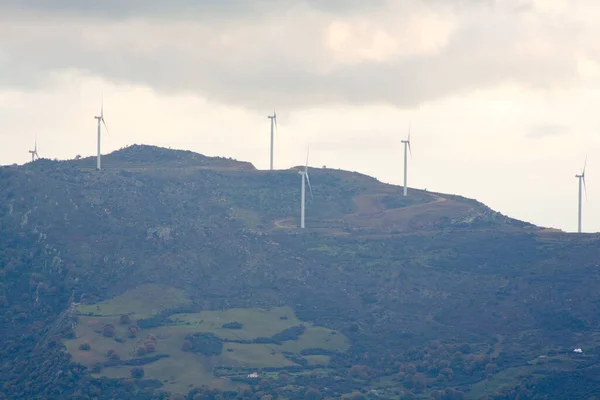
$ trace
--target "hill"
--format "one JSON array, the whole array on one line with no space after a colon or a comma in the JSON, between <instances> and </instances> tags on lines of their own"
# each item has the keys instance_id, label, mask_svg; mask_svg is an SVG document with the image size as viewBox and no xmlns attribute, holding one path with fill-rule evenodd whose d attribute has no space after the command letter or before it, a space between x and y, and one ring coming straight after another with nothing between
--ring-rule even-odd
<instances>
[{"instance_id":1,"label":"hill","mask_svg":"<svg viewBox=\"0 0 600 400\"><path fill-rule=\"evenodd\" d=\"M60 161L39 160L24 166L0 167L0 278L0 327L2 371L0 390L7 398L166 398L166 391L194 398L273 396L285 398L365 396L392 398L539 398L561 392L556 383L598 369L600 309L597 281L600 236L552 232L502 215L475 201L457 196L410 189L408 198L401 196L401 189L357 173L322 168L310 170L315 198L307 202L307 229L297 229L301 182L296 169L259 172L249 163L148 146L132 146L103 157L103 171L94 171L92 159ZM556 398L585 398L595 394L600 386L593 382ZM575 346L585 349L583 354L573 353Z\"/></svg>"}]
</instances>

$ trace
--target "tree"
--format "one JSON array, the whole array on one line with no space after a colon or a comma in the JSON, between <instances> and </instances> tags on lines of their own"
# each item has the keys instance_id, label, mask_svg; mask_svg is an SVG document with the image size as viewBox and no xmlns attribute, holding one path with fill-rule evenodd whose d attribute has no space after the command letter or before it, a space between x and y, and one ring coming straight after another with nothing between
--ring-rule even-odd
<instances>
[{"instance_id":1,"label":"tree","mask_svg":"<svg viewBox=\"0 0 600 400\"><path fill-rule=\"evenodd\" d=\"M136 379L140 379L144 377L144 369L141 367L133 367L131 370L131 374L132 378Z\"/></svg>"},{"instance_id":2,"label":"tree","mask_svg":"<svg viewBox=\"0 0 600 400\"><path fill-rule=\"evenodd\" d=\"M285 384L285 383L289 382L289 376L285 371L281 371L278 375L278 380L281 382Z\"/></svg>"},{"instance_id":3,"label":"tree","mask_svg":"<svg viewBox=\"0 0 600 400\"><path fill-rule=\"evenodd\" d=\"M309 388L305 393L305 399L308 400L321 400L322 396L321 392L318 390L314 388Z\"/></svg>"},{"instance_id":4,"label":"tree","mask_svg":"<svg viewBox=\"0 0 600 400\"><path fill-rule=\"evenodd\" d=\"M132 323L130 316L126 314L120 316L120 324L123 325L128 325Z\"/></svg>"},{"instance_id":5,"label":"tree","mask_svg":"<svg viewBox=\"0 0 600 400\"><path fill-rule=\"evenodd\" d=\"M144 345L145 349L147 353L151 353L155 351L156 347L156 346L155 342L151 341L147 341Z\"/></svg>"},{"instance_id":6,"label":"tree","mask_svg":"<svg viewBox=\"0 0 600 400\"><path fill-rule=\"evenodd\" d=\"M485 374L489 376L490 375L494 374L497 370L497 365L493 363L487 363L485 369Z\"/></svg>"},{"instance_id":7,"label":"tree","mask_svg":"<svg viewBox=\"0 0 600 400\"><path fill-rule=\"evenodd\" d=\"M102 329L102 332L103 336L108 337L114 337L116 333L116 331L114 325L110 324L106 324Z\"/></svg>"},{"instance_id":8,"label":"tree","mask_svg":"<svg viewBox=\"0 0 600 400\"><path fill-rule=\"evenodd\" d=\"M184 341L181 348L182 351L191 351L193 347L193 345L191 341L189 340L184 340Z\"/></svg>"},{"instance_id":9,"label":"tree","mask_svg":"<svg viewBox=\"0 0 600 400\"><path fill-rule=\"evenodd\" d=\"M422 373L416 373L411 379L412 386L417 390L420 391L426 388L427 384L427 380L424 374Z\"/></svg>"},{"instance_id":10,"label":"tree","mask_svg":"<svg viewBox=\"0 0 600 400\"><path fill-rule=\"evenodd\" d=\"M367 366L363 365L354 365L349 369L349 373L352 377L356 378L365 379L363 380L369 379L370 375L370 370Z\"/></svg>"}]
</instances>

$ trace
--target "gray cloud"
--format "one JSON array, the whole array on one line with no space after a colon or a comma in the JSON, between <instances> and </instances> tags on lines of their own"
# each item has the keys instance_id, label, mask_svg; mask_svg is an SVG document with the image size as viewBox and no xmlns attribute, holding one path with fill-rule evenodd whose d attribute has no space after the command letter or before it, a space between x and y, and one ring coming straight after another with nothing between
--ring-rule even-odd
<instances>
[{"instance_id":1,"label":"gray cloud","mask_svg":"<svg viewBox=\"0 0 600 400\"><path fill-rule=\"evenodd\" d=\"M362 11L384 6L385 0L244 0L129 0L125 1L121 0L56 0L52 1L42 0L2 0L0 4L0 8L8 12L21 12L59 15L63 14L82 15L93 18L134 18L155 17L164 18L177 17L182 18L213 17L217 15L230 16L242 15L246 17L271 11L281 11L293 9L300 6L308 6L312 8L329 12L342 13Z\"/></svg>"},{"instance_id":2,"label":"gray cloud","mask_svg":"<svg viewBox=\"0 0 600 400\"><path fill-rule=\"evenodd\" d=\"M571 83L577 79L577 66L567 38L572 34L568 25L561 28L540 23L535 31L525 22L508 17L497 18L478 7L461 6L463 14L452 14L458 25L445 47L436 52L396 57L383 61L365 60L349 64L337 63L330 50L323 46L323 32L331 19L302 10L296 15L263 15L259 18L249 18L253 11L265 10L274 2L266 0L234 0L203 2L179 0L168 2L153 0L86 2L67 0L49 2L41 0L23 0L1 4L0 9L59 13L61 17L42 19L31 15L20 20L8 20L0 26L0 86L34 87L46 83L53 73L75 69L118 82L145 84L163 92L192 92L217 101L253 107L310 106L322 103L385 103L403 107L410 107L446 96L508 82L544 88ZM123 17L137 15L166 15L236 11L236 19L206 20L200 23L185 23L127 20L116 22L95 22L83 17L68 14L82 14L87 10L92 15L103 13ZM347 14L334 12L344 7L345 12L365 11L365 2L333 0L303 0L303 4L325 9L338 19ZM551 45L551 51L522 50L530 41L538 45L541 37L542 45ZM399 25L412 10L403 2L402 13L397 15ZM393 24L396 16L392 15L382 26ZM286 0L276 4L291 4L293 0ZM369 3L371 7L383 6L379 3ZM437 5L429 5L435 12Z\"/></svg>"}]
</instances>

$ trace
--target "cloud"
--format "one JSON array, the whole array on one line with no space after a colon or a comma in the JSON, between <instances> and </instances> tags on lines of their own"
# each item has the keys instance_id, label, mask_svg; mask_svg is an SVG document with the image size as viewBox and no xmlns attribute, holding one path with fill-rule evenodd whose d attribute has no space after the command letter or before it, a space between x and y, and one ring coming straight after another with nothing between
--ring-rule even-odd
<instances>
[{"instance_id":1,"label":"cloud","mask_svg":"<svg viewBox=\"0 0 600 400\"><path fill-rule=\"evenodd\" d=\"M434 1L415 2L290 0L279 2L264 0L190 1L111 1L84 3L73 0L49 2L38 0L21 0L0 3L0 14L5 16L0 25L0 86L31 88L51 84L53 75L68 70L80 71L117 82L141 84L166 93L192 93L207 99L252 108L293 107L313 107L322 104L388 104L399 107L412 108L429 101L510 82L543 90L572 84L577 82L577 59L570 39L577 33L573 24L555 25L553 17L536 13L516 2L507 7L491 0L478 5L460 2L442 3Z\"/></svg>"},{"instance_id":2,"label":"cloud","mask_svg":"<svg viewBox=\"0 0 600 400\"><path fill-rule=\"evenodd\" d=\"M551 136L557 136L566 134L569 130L568 127L562 125L546 124L538 125L533 128L527 135L528 137L535 138L541 138Z\"/></svg>"}]
</instances>

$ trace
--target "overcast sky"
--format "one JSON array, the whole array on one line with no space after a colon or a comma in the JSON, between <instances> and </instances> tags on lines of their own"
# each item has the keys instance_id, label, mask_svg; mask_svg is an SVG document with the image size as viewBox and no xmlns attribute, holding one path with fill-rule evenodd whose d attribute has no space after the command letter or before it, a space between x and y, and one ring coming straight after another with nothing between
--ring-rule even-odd
<instances>
[{"instance_id":1,"label":"overcast sky","mask_svg":"<svg viewBox=\"0 0 600 400\"><path fill-rule=\"evenodd\" d=\"M267 168L269 151L269 115L275 107L278 117L275 160L276 168L288 168L302 163L310 144L311 164L360 171L396 185L402 183L402 144L411 123L413 157L409 162L409 186L475 198L504 214L540 225L574 231L577 225L577 178L587 154L587 200L584 204L584 232L600 232L600 29L600 1L580 0L107 0L0 0L0 164L26 163L36 134L40 156L62 159L95 154L95 119L104 96L105 117L110 133L103 138L103 154L134 143L152 144L251 161L258 168Z\"/></svg>"}]
</instances>

